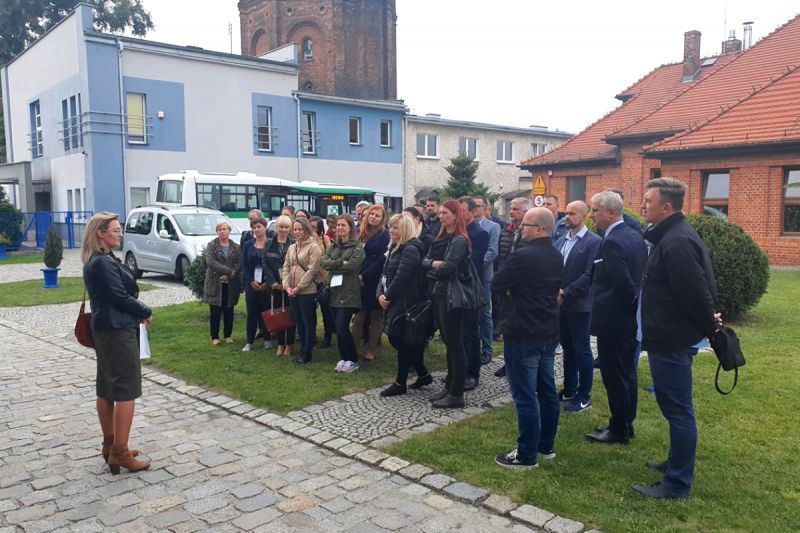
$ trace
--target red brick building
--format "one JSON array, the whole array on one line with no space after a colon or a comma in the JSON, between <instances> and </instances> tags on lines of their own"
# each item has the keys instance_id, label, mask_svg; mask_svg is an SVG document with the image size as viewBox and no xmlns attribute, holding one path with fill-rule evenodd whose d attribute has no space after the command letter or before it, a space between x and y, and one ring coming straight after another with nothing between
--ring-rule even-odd
<instances>
[{"instance_id":1,"label":"red brick building","mask_svg":"<svg viewBox=\"0 0 800 533\"><path fill-rule=\"evenodd\" d=\"M741 41L732 38L723 43L721 56L699 58L700 33L695 31L685 33L684 62L660 66L620 94L621 105L560 147L522 163L521 167L544 177L550 191L567 200L586 200L607 186L623 189L627 203L638 211L644 183L653 177L668 176L680 179L689 185L685 208L686 212L724 215L751 235L775 265L800 265L800 17L796 17L751 47L742 52Z\"/></svg>"},{"instance_id":2,"label":"red brick building","mask_svg":"<svg viewBox=\"0 0 800 533\"><path fill-rule=\"evenodd\" d=\"M242 55L258 56L290 43L297 44L300 74L298 88L306 92L364 99L395 100L397 92L396 63L396 0L240 0L239 5Z\"/></svg>"}]
</instances>

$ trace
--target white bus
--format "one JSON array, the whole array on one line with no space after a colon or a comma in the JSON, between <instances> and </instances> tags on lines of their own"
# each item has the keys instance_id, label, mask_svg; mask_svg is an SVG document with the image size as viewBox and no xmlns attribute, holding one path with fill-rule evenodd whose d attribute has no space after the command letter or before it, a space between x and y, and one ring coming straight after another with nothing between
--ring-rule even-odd
<instances>
[{"instance_id":1,"label":"white bus","mask_svg":"<svg viewBox=\"0 0 800 533\"><path fill-rule=\"evenodd\" d=\"M357 203L364 200L374 203L375 192L366 188L309 181L296 182L279 178L257 176L251 173L240 172L235 174L203 173L192 170L158 176L156 203L162 205L193 205L209 207L221 211L234 220L240 227L248 229L246 218L249 211L256 208L261 209L266 219L277 217L284 206L290 205L324 218L328 215L353 212Z\"/></svg>"}]
</instances>

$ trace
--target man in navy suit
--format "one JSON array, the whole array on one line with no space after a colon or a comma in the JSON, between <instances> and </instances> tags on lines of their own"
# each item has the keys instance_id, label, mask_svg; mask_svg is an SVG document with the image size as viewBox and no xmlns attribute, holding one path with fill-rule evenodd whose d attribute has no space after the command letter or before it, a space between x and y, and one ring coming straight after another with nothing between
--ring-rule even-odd
<instances>
[{"instance_id":1,"label":"man in navy suit","mask_svg":"<svg viewBox=\"0 0 800 533\"><path fill-rule=\"evenodd\" d=\"M605 236L595 259L592 286L591 333L597 336L597 344L602 379L606 388L611 416L607 427L599 426L595 432L587 433L586 438L591 441L611 444L616 443L627 443L633 435L633 421L636 415L637 401L637 380L634 362L636 346L636 321L637 297L647 257L647 250L642 236L623 222L623 200L616 192L602 191L591 198L591 216L597 228L603 231Z\"/></svg>"},{"instance_id":2,"label":"man in navy suit","mask_svg":"<svg viewBox=\"0 0 800 533\"><path fill-rule=\"evenodd\" d=\"M567 204L565 219L568 233L557 240L554 247L561 252L563 259L562 284L558 299L560 307L560 342L563 349L564 387L559 395L560 400L570 402L564 407L567 412L581 412L591 408L591 391L593 379L593 356L590 344L590 323L592 270L602 239L585 227L585 220L589 212L588 206L582 200Z\"/></svg>"}]
</instances>

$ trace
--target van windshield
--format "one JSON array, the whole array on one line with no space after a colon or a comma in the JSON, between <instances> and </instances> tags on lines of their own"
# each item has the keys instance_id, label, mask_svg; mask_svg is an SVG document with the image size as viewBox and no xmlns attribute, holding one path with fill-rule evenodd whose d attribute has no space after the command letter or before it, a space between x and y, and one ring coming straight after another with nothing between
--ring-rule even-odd
<instances>
[{"instance_id":1,"label":"van windshield","mask_svg":"<svg viewBox=\"0 0 800 533\"><path fill-rule=\"evenodd\" d=\"M189 236L199 236L216 235L216 225L221 222L227 222L232 228L231 235L239 235L240 231L237 227L229 218L222 214L194 213L188 214L177 214L173 215L175 220L183 234Z\"/></svg>"}]
</instances>

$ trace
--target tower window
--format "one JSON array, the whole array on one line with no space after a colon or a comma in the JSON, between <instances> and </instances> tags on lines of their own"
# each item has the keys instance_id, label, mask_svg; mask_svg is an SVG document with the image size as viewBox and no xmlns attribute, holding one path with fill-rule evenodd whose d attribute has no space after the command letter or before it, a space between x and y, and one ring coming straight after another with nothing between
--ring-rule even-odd
<instances>
[{"instance_id":1,"label":"tower window","mask_svg":"<svg viewBox=\"0 0 800 533\"><path fill-rule=\"evenodd\" d=\"M306 81L303 85L303 90L307 92L312 92L314 91L314 87L313 83L309 80L310 81Z\"/></svg>"},{"instance_id":2,"label":"tower window","mask_svg":"<svg viewBox=\"0 0 800 533\"><path fill-rule=\"evenodd\" d=\"M313 54L313 43L312 38L306 37L303 39L302 48L303 60L309 61L314 59Z\"/></svg>"}]
</instances>

